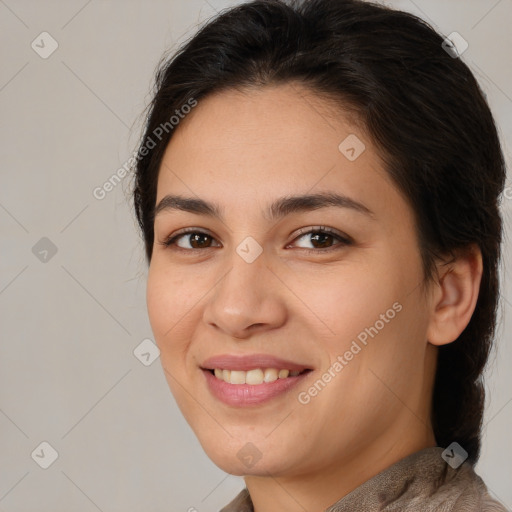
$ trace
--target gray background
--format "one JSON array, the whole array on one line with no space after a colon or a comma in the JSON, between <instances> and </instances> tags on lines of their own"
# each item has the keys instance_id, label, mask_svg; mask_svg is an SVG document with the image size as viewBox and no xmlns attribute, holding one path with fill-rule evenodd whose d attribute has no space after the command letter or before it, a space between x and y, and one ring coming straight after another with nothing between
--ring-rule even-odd
<instances>
[{"instance_id":1,"label":"gray background","mask_svg":"<svg viewBox=\"0 0 512 512\"><path fill-rule=\"evenodd\" d=\"M44 1L0 0L0 38L2 61L0 69L1 149L0 229L0 300L1 324L0 389L0 512L188 511L213 512L225 505L243 486L243 479L225 474L208 459L180 413L168 389L158 358L147 367L132 353L145 338L152 338L145 305L146 263L128 198L131 180L127 177L100 201L93 196L93 192L124 164L136 147L156 65L164 50L182 42L196 30L197 25L220 9L240 2L214 0ZM418 14L446 35L457 30L470 44L463 57L483 86L498 124L508 162L512 137L512 31L512 0L404 0L385 3ZM502 267L503 299L500 311L499 348L493 355L487 375L488 399L482 456L477 468L494 495L512 508L512 447L510 441L512 413L511 332L512 304L509 269ZM50 33L60 46L45 60L30 45L44 30ZM505 260L511 255L512 185L509 179L508 199L502 201L506 227ZM49 460L50 450L38 446L46 440L59 454L48 470L37 465Z\"/></svg>"}]
</instances>

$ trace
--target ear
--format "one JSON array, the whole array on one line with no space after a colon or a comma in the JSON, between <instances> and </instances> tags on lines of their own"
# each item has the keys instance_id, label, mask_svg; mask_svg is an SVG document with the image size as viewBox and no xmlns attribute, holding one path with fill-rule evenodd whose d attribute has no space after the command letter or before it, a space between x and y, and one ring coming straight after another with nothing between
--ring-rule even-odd
<instances>
[{"instance_id":1,"label":"ear","mask_svg":"<svg viewBox=\"0 0 512 512\"><path fill-rule=\"evenodd\" d=\"M432 284L433 288L430 305L431 309L427 333L427 340L432 344L438 346L447 344L456 340L468 324L475 309L479 293L483 268L481 251L477 245L473 244L463 251L459 251L453 261L438 264L439 281Z\"/></svg>"}]
</instances>

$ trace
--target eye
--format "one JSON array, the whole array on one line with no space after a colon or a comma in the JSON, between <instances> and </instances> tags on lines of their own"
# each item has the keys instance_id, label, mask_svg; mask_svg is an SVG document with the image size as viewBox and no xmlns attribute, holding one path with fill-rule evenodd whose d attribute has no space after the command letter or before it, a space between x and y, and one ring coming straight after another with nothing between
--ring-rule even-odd
<instances>
[{"instance_id":1,"label":"eye","mask_svg":"<svg viewBox=\"0 0 512 512\"><path fill-rule=\"evenodd\" d=\"M328 251L339 249L345 246L353 244L349 236L343 235L335 230L323 226L314 229L308 228L299 231L299 237L294 240L306 239L308 242L313 244L314 250L307 247L300 247L309 252L330 252ZM333 239L338 240L337 244L332 245Z\"/></svg>"},{"instance_id":2,"label":"eye","mask_svg":"<svg viewBox=\"0 0 512 512\"><path fill-rule=\"evenodd\" d=\"M329 228L321 226L314 228L304 228L299 231L299 235L295 240L307 239L310 236L310 242L313 243L313 249L306 247L298 247L308 252L323 253L342 248L353 243L349 237ZM172 235L159 244L173 249L191 252L195 249L208 249L212 248L211 242L215 239L207 233L194 228L188 228L188 229ZM183 238L185 246L178 243ZM337 244L332 245L333 240L338 240Z\"/></svg>"},{"instance_id":3,"label":"eye","mask_svg":"<svg viewBox=\"0 0 512 512\"><path fill-rule=\"evenodd\" d=\"M213 240L213 237L206 233L195 229L191 228L181 232L166 239L161 243L166 247L176 246L179 249L187 250L198 249L207 249L211 247L208 244L208 239ZM185 242L185 246L185 247L177 244L177 240L183 239L189 243Z\"/></svg>"}]
</instances>

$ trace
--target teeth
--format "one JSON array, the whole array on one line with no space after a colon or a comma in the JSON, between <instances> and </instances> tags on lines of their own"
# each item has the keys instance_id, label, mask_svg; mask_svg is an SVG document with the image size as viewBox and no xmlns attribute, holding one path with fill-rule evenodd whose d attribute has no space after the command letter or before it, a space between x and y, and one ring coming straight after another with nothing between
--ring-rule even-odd
<instances>
[{"instance_id":1,"label":"teeth","mask_svg":"<svg viewBox=\"0 0 512 512\"><path fill-rule=\"evenodd\" d=\"M272 382L278 379L278 370L276 369L270 368L265 370L264 378L264 382L269 383L267 382Z\"/></svg>"},{"instance_id":2,"label":"teeth","mask_svg":"<svg viewBox=\"0 0 512 512\"><path fill-rule=\"evenodd\" d=\"M230 382L233 384L245 384L246 378L246 372L242 371L238 371L232 370L230 373Z\"/></svg>"},{"instance_id":3,"label":"teeth","mask_svg":"<svg viewBox=\"0 0 512 512\"><path fill-rule=\"evenodd\" d=\"M245 374L245 383L253 385L260 384L263 382L264 378L264 374L262 370L260 369L255 369L247 372L239 372Z\"/></svg>"},{"instance_id":4,"label":"teeth","mask_svg":"<svg viewBox=\"0 0 512 512\"><path fill-rule=\"evenodd\" d=\"M280 369L280 370L273 368L261 369L259 368L246 371L219 369L217 367L214 371L215 377L228 383L235 384L243 384L258 385L264 383L275 382L278 378L282 379L299 375L301 371L290 371L286 369Z\"/></svg>"}]
</instances>

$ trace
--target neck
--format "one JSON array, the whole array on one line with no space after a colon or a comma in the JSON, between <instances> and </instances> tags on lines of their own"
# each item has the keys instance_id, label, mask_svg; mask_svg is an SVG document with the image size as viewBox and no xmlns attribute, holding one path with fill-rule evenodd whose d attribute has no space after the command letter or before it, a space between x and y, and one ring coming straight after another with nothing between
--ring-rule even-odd
<instances>
[{"instance_id":1,"label":"neck","mask_svg":"<svg viewBox=\"0 0 512 512\"><path fill-rule=\"evenodd\" d=\"M371 478L400 460L425 448L436 446L435 439L431 428L420 428L416 435L411 438L410 433L415 427L418 431L418 423L411 419L411 424L404 425L403 437L391 436L385 434L368 445L351 458L339 458L334 466L323 467L307 473L277 476L246 476L244 480L254 506L254 512L272 512L279 509L288 512L322 512Z\"/></svg>"}]
</instances>

